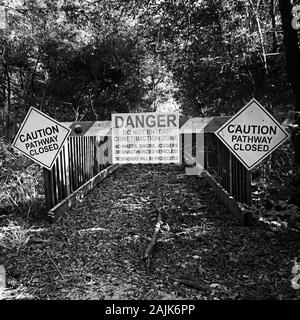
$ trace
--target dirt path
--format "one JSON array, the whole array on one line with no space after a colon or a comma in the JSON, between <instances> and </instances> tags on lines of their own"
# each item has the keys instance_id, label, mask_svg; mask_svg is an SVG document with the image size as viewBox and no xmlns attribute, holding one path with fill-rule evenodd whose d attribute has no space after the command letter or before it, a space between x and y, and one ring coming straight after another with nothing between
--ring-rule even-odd
<instances>
[{"instance_id":1,"label":"dirt path","mask_svg":"<svg viewBox=\"0 0 300 320\"><path fill-rule=\"evenodd\" d=\"M175 166L128 165L123 166L106 179L83 200L61 218L56 224L36 227L28 244L18 252L7 252L4 260L10 289L24 288L29 297L39 299L229 299L293 299L298 297L290 284L292 264L290 262L299 252L299 237L285 233L267 232L261 229L252 229L239 226L231 214L227 213L202 178L186 176L183 168ZM155 252L150 274L146 273L145 265L141 257L151 238L155 224L155 219L149 215L153 202L162 207L164 222L168 222L160 236ZM181 283L177 279L183 279L198 283L203 289L195 289Z\"/></svg>"}]
</instances>

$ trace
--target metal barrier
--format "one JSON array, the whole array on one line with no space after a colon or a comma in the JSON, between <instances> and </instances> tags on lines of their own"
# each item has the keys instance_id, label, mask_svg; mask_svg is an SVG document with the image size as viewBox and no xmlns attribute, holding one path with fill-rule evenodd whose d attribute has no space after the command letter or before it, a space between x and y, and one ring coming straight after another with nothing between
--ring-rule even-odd
<instances>
[{"instance_id":1,"label":"metal barrier","mask_svg":"<svg viewBox=\"0 0 300 320\"><path fill-rule=\"evenodd\" d=\"M85 122L63 123L65 126L69 126L72 130L67 142L63 147L51 170L44 169L44 179L46 206L51 218L57 218L62 211L69 207L84 194L90 190L110 173L116 169L117 165L111 165L112 161L111 146L111 135L110 122L106 121L98 121L96 122Z\"/></svg>"}]
</instances>

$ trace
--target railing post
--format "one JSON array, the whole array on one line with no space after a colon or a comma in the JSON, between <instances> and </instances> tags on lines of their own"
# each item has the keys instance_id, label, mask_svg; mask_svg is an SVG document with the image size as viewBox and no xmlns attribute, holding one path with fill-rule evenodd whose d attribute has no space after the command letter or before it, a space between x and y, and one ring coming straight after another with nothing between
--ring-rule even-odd
<instances>
[{"instance_id":1,"label":"railing post","mask_svg":"<svg viewBox=\"0 0 300 320\"><path fill-rule=\"evenodd\" d=\"M246 171L246 183L245 181L246 189L246 203L247 205L251 205L252 203L252 180L251 171L247 170Z\"/></svg>"},{"instance_id":2,"label":"railing post","mask_svg":"<svg viewBox=\"0 0 300 320\"><path fill-rule=\"evenodd\" d=\"M229 150L229 192L232 197L232 190L233 192L232 187L232 154Z\"/></svg>"},{"instance_id":3,"label":"railing post","mask_svg":"<svg viewBox=\"0 0 300 320\"><path fill-rule=\"evenodd\" d=\"M45 168L43 168L44 184L45 199L45 203L46 209L47 211L51 209L52 203L52 186L50 177L51 173L51 171Z\"/></svg>"}]
</instances>

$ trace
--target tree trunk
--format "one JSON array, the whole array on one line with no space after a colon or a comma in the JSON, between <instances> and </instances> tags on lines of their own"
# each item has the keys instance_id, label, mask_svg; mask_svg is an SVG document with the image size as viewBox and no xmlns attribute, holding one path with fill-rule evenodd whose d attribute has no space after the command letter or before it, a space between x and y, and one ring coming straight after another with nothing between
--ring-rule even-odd
<instances>
[{"instance_id":1,"label":"tree trunk","mask_svg":"<svg viewBox=\"0 0 300 320\"><path fill-rule=\"evenodd\" d=\"M6 139L9 140L11 136L11 125L10 121L11 103L11 84L10 75L8 67L4 61L3 68L4 66L4 71L6 78L6 88L5 105L6 131Z\"/></svg>"},{"instance_id":2,"label":"tree trunk","mask_svg":"<svg viewBox=\"0 0 300 320\"><path fill-rule=\"evenodd\" d=\"M284 39L283 38L286 54L286 61L289 80L290 81L295 98L295 111L298 112L300 111L300 48L299 50L297 31L292 28L291 23L293 17L291 12L292 8L291 0L279 0L280 11L281 13L282 24Z\"/></svg>"},{"instance_id":3,"label":"tree trunk","mask_svg":"<svg viewBox=\"0 0 300 320\"><path fill-rule=\"evenodd\" d=\"M268 73L268 66L267 61L266 52L263 34L260 21L259 14L258 10L260 5L260 1L257 2L257 6L256 8L252 1L253 0L249 0L249 2L251 6L257 26L258 33L261 47L262 53L262 55L264 66L266 76Z\"/></svg>"},{"instance_id":4,"label":"tree trunk","mask_svg":"<svg viewBox=\"0 0 300 320\"><path fill-rule=\"evenodd\" d=\"M276 0L271 0L270 3L270 14L272 25L272 50L274 54L275 52L276 54L278 45L277 43L276 26L276 19L275 21L276 12L274 2Z\"/></svg>"},{"instance_id":5,"label":"tree trunk","mask_svg":"<svg viewBox=\"0 0 300 320\"><path fill-rule=\"evenodd\" d=\"M295 163L296 173L292 180L291 195L291 199L294 204L300 205L300 129L299 131L300 125L300 48L299 48L297 31L292 28L291 22L293 17L291 12L293 6L290 0L279 0L279 4L281 16L283 32L284 37L283 38L285 48L286 56L286 62L289 82L290 82L294 95L295 99L295 120L298 125L298 130L295 130L292 137L295 149Z\"/></svg>"}]
</instances>

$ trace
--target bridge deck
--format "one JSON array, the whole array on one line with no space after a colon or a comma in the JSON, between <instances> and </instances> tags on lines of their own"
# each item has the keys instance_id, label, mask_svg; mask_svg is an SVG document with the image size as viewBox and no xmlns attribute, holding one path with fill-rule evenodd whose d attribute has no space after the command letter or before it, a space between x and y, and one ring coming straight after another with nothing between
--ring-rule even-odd
<instances>
[{"instance_id":1,"label":"bridge deck","mask_svg":"<svg viewBox=\"0 0 300 320\"><path fill-rule=\"evenodd\" d=\"M184 169L178 166L164 165L127 165L121 167L109 176L87 195L83 201L76 204L64 215L59 218L59 222L51 225L45 225L39 230L33 230L30 242L16 255L7 256L8 273L18 278L31 294L41 299L203 299L251 298L252 293L257 299L277 296L280 290L291 291L289 282L290 266L286 263L294 257L296 243L269 234L264 231L242 227L231 214L226 214L218 199L203 178L185 175ZM152 236L156 220L151 214L153 204L158 204L162 209L163 219L168 225L161 234L152 260L151 273L147 275L145 265L141 258ZM180 283L179 278L199 283L204 289L194 289ZM286 276L278 276L279 271Z\"/></svg>"}]
</instances>

